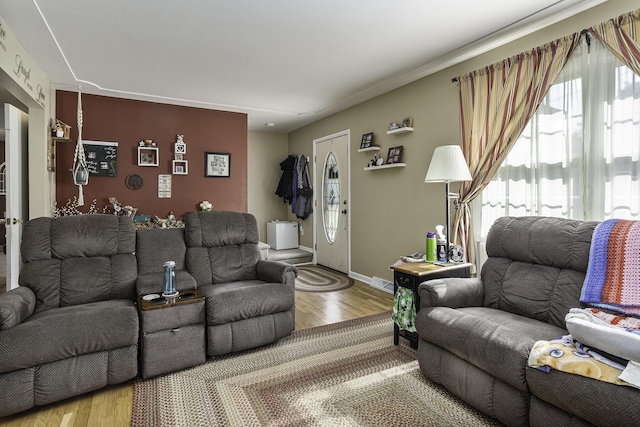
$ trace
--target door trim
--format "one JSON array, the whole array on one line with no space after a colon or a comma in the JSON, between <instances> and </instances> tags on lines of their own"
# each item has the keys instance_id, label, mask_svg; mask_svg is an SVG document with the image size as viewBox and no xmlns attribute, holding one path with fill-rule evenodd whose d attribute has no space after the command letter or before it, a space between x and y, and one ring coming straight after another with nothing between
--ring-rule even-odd
<instances>
[{"instance_id":1,"label":"door trim","mask_svg":"<svg viewBox=\"0 0 640 427\"><path fill-rule=\"evenodd\" d=\"M313 262L317 264L317 223L320 212L321 204L318 198L320 193L318 185L321 185L322 181L321 175L324 171L318 168L317 157L317 144L343 136L347 136L347 190L348 194L347 201L347 266L348 276L352 275L351 266L351 176L351 146L350 129L346 129L335 133L318 138L313 140L313 183L315 188L313 206L314 210L313 221Z\"/></svg>"}]
</instances>

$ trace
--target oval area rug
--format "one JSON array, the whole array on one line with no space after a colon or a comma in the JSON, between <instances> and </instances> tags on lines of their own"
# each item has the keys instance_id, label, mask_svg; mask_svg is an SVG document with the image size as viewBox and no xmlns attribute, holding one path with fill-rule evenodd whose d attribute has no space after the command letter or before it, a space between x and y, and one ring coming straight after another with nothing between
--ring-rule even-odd
<instances>
[{"instance_id":1,"label":"oval area rug","mask_svg":"<svg viewBox=\"0 0 640 427\"><path fill-rule=\"evenodd\" d=\"M298 267L298 276L295 282L295 290L306 292L325 292L336 291L348 288L354 284L354 280L342 273L319 265L304 265Z\"/></svg>"}]
</instances>

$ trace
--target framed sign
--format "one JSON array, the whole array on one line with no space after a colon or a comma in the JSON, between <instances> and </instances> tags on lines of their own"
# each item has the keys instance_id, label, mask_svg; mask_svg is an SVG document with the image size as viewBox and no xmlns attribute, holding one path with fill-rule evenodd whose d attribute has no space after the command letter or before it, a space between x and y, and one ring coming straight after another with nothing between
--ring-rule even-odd
<instances>
[{"instance_id":1,"label":"framed sign","mask_svg":"<svg viewBox=\"0 0 640 427\"><path fill-rule=\"evenodd\" d=\"M230 161L231 153L223 153L205 152L205 177L230 177Z\"/></svg>"},{"instance_id":2,"label":"framed sign","mask_svg":"<svg viewBox=\"0 0 640 427\"><path fill-rule=\"evenodd\" d=\"M117 177L117 154L118 142L93 141L83 140L83 144L88 171L90 176L94 176Z\"/></svg>"},{"instance_id":3,"label":"framed sign","mask_svg":"<svg viewBox=\"0 0 640 427\"><path fill-rule=\"evenodd\" d=\"M402 156L403 146L396 146L398 147L393 147L389 148L386 164L402 163Z\"/></svg>"},{"instance_id":4,"label":"framed sign","mask_svg":"<svg viewBox=\"0 0 640 427\"><path fill-rule=\"evenodd\" d=\"M363 134L360 146L360 149L368 148L372 146L373 138L373 133L371 132L372 133Z\"/></svg>"},{"instance_id":5,"label":"framed sign","mask_svg":"<svg viewBox=\"0 0 640 427\"><path fill-rule=\"evenodd\" d=\"M171 198L171 180L172 176L169 174L158 174L158 198Z\"/></svg>"}]
</instances>

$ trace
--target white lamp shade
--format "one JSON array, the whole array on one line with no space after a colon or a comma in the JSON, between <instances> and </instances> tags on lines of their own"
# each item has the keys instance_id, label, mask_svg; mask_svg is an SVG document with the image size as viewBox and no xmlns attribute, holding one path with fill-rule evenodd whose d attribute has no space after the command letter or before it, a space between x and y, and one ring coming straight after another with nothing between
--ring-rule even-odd
<instances>
[{"instance_id":1,"label":"white lamp shade","mask_svg":"<svg viewBox=\"0 0 640 427\"><path fill-rule=\"evenodd\" d=\"M449 182L470 181L472 178L460 146L456 145L448 145L444 146L440 146L436 148L430 163L428 171L425 178L425 182Z\"/></svg>"}]
</instances>

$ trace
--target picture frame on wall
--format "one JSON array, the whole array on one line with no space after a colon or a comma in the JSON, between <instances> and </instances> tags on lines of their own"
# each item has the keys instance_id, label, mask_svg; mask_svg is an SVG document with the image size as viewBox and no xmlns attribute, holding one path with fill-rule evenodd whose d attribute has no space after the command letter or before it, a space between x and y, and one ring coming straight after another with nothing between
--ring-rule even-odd
<instances>
[{"instance_id":1,"label":"picture frame on wall","mask_svg":"<svg viewBox=\"0 0 640 427\"><path fill-rule=\"evenodd\" d=\"M173 160L172 163L172 173L175 175L188 175L188 161L184 160Z\"/></svg>"},{"instance_id":2,"label":"picture frame on wall","mask_svg":"<svg viewBox=\"0 0 640 427\"><path fill-rule=\"evenodd\" d=\"M368 148L372 146L373 140L373 132L365 134L363 134L360 146L360 149Z\"/></svg>"},{"instance_id":3,"label":"picture frame on wall","mask_svg":"<svg viewBox=\"0 0 640 427\"><path fill-rule=\"evenodd\" d=\"M205 152L205 177L230 177L231 155L230 153Z\"/></svg>"},{"instance_id":4,"label":"picture frame on wall","mask_svg":"<svg viewBox=\"0 0 640 427\"><path fill-rule=\"evenodd\" d=\"M159 164L158 148L154 147L142 147L138 146L138 166L158 166Z\"/></svg>"},{"instance_id":5,"label":"picture frame on wall","mask_svg":"<svg viewBox=\"0 0 640 427\"><path fill-rule=\"evenodd\" d=\"M395 146L397 147L393 147L389 148L386 164L402 163L402 156L403 146Z\"/></svg>"},{"instance_id":6,"label":"picture frame on wall","mask_svg":"<svg viewBox=\"0 0 640 427\"><path fill-rule=\"evenodd\" d=\"M411 116L406 118L405 118L402 123L402 127L404 128L407 127L412 128L413 126L413 117Z\"/></svg>"}]
</instances>

